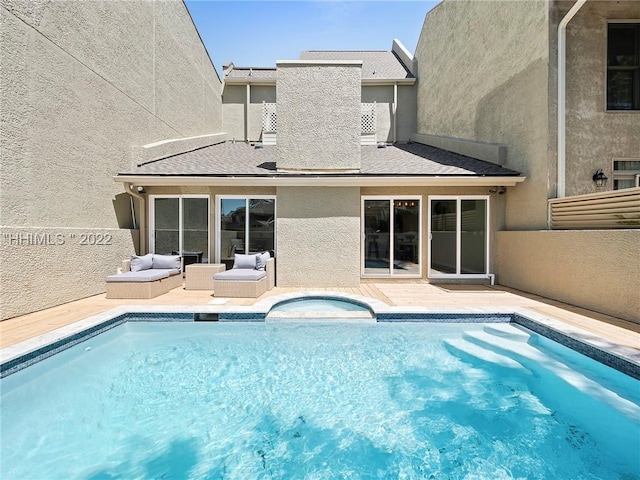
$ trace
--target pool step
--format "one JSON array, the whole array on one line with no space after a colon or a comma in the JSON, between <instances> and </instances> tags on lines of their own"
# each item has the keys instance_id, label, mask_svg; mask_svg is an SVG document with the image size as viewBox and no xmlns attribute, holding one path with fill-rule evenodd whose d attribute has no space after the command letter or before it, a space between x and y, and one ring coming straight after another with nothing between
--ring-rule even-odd
<instances>
[{"instance_id":1,"label":"pool step","mask_svg":"<svg viewBox=\"0 0 640 480\"><path fill-rule=\"evenodd\" d=\"M531 339L531 335L525 331L517 327L513 324L495 324L484 327L484 332L491 334L498 337L527 342Z\"/></svg>"},{"instance_id":2,"label":"pool step","mask_svg":"<svg viewBox=\"0 0 640 480\"><path fill-rule=\"evenodd\" d=\"M560 359L549 355L527 341L509 339L509 338L484 331L468 333L464 336L465 340L481 349L485 349L499 355L507 357L523 366L526 370L546 376L554 381L561 381L585 393L586 395L608 405L636 422L640 420L640 406L620 396L575 368L564 363ZM527 336L526 332L522 332Z\"/></svg>"},{"instance_id":3,"label":"pool step","mask_svg":"<svg viewBox=\"0 0 640 480\"><path fill-rule=\"evenodd\" d=\"M510 357L496 352L471 342L465 339L452 339L445 341L446 348L453 354L464 360L466 359L477 360L494 364L507 368L520 370L526 373L531 373L527 368L517 361Z\"/></svg>"}]
</instances>

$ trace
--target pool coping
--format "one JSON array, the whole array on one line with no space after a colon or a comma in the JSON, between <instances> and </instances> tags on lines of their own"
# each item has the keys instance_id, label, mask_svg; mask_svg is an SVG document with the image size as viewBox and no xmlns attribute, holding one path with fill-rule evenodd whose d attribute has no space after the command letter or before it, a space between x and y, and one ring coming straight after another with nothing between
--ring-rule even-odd
<instances>
[{"instance_id":1,"label":"pool coping","mask_svg":"<svg viewBox=\"0 0 640 480\"><path fill-rule=\"evenodd\" d=\"M0 350L0 379L92 337L126 322L145 321L193 322L198 321L277 323L281 322L378 323L400 322L449 323L515 323L564 345L635 378L640 380L640 351L606 340L581 328L575 327L525 307L426 307L390 306L381 301L367 297L339 292L309 291L302 293L293 293L274 296L257 302L251 306L203 305L193 306L154 306L134 305L117 307L7 347ZM357 315L345 315L345 320L331 320L325 317L311 314L300 314L293 318L266 318L270 310L276 303L301 297L308 297L350 300L367 305L376 316L368 320Z\"/></svg>"}]
</instances>

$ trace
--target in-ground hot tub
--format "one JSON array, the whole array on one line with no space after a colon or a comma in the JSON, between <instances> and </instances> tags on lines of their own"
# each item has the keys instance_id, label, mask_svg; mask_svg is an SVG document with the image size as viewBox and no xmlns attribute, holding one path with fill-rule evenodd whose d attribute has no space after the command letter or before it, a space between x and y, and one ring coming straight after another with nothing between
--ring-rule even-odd
<instances>
[{"instance_id":1,"label":"in-ground hot tub","mask_svg":"<svg viewBox=\"0 0 640 480\"><path fill-rule=\"evenodd\" d=\"M272 306L267 315L266 320L282 321L286 320L295 321L315 320L322 321L329 321L338 318L342 321L375 321L375 315L372 308L365 303L349 298L326 295L306 295L302 296L286 299L276 303ZM339 317L335 316L339 312Z\"/></svg>"}]
</instances>

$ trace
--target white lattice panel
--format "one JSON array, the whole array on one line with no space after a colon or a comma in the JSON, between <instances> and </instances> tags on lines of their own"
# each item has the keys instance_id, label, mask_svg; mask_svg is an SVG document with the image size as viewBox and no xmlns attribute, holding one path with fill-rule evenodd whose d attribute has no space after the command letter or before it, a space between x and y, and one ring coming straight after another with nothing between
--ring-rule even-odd
<instances>
[{"instance_id":1,"label":"white lattice panel","mask_svg":"<svg viewBox=\"0 0 640 480\"><path fill-rule=\"evenodd\" d=\"M263 103L262 122L263 133L276 133L277 126L277 122L276 103Z\"/></svg>"},{"instance_id":2,"label":"white lattice panel","mask_svg":"<svg viewBox=\"0 0 640 480\"><path fill-rule=\"evenodd\" d=\"M362 130L362 134L371 134L376 132L376 103L362 103L361 106Z\"/></svg>"}]
</instances>

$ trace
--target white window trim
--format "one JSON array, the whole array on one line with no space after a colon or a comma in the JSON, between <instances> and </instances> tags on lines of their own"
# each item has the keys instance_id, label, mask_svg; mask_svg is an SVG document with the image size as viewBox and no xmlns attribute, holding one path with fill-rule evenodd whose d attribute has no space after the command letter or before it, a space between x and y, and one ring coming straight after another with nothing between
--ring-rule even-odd
<instances>
[{"instance_id":1,"label":"white window trim","mask_svg":"<svg viewBox=\"0 0 640 480\"><path fill-rule=\"evenodd\" d=\"M248 207L247 203L249 199L269 199L274 200L274 219L277 219L277 195L231 195L221 194L215 196L215 203L216 207L215 214L215 233L216 237L215 248L215 262L220 264L221 260L221 201L227 199L245 199L245 205ZM277 252L277 223L274 223L274 252ZM245 228L245 238L249 238L249 225L247 221Z\"/></svg>"},{"instance_id":2,"label":"white window trim","mask_svg":"<svg viewBox=\"0 0 640 480\"><path fill-rule=\"evenodd\" d=\"M615 162L623 162L627 161L634 162L640 162L640 158L613 158L611 163L612 171L612 189L615 184L615 180L626 179L635 179L635 187L640 187L640 171L636 170L615 170Z\"/></svg>"},{"instance_id":3,"label":"white window trim","mask_svg":"<svg viewBox=\"0 0 640 480\"><path fill-rule=\"evenodd\" d=\"M366 195L361 197L361 233L360 231L361 243L360 259L361 267L361 278L422 278L423 272L423 260L422 256L423 240L423 230L422 226L423 210L423 199L421 195L401 195L397 196L391 195ZM393 217L393 206L392 202L396 200L409 200L418 201L419 206L418 221L418 248L419 272L410 274L394 273L394 269L390 267L390 273L386 274L365 274L365 217L365 200L375 200L388 201L391 203L389 243L389 251L394 252Z\"/></svg>"},{"instance_id":4,"label":"white window trim","mask_svg":"<svg viewBox=\"0 0 640 480\"><path fill-rule=\"evenodd\" d=\"M490 195L438 195L428 197L428 229L429 249L427 261L427 278L440 279L453 279L457 278L464 279L483 279L490 278L493 284L494 278L490 271L490 261L489 257L490 247ZM460 274L460 267L461 227L461 200L486 200L486 220L485 229L487 238L485 248L485 273L481 274ZM431 274L431 260L432 251L431 248L431 239L432 235L431 224L432 201L436 200L456 200L457 204L456 229L456 274Z\"/></svg>"},{"instance_id":5,"label":"white window trim","mask_svg":"<svg viewBox=\"0 0 640 480\"><path fill-rule=\"evenodd\" d=\"M182 201L186 198L206 198L207 200L208 217L207 238L207 257L211 263L210 249L211 239L211 226L210 222L211 212L211 207L210 196L206 194L189 194L185 195L175 194L168 194L164 195L160 194L156 194L152 195L149 195L149 226L148 237L149 253L155 253L155 239L154 235L155 231L155 199L164 198L178 198L179 200L178 212L179 218L178 223L180 231L179 238L179 250L183 252L183 237L182 233L183 217L183 206Z\"/></svg>"}]
</instances>

